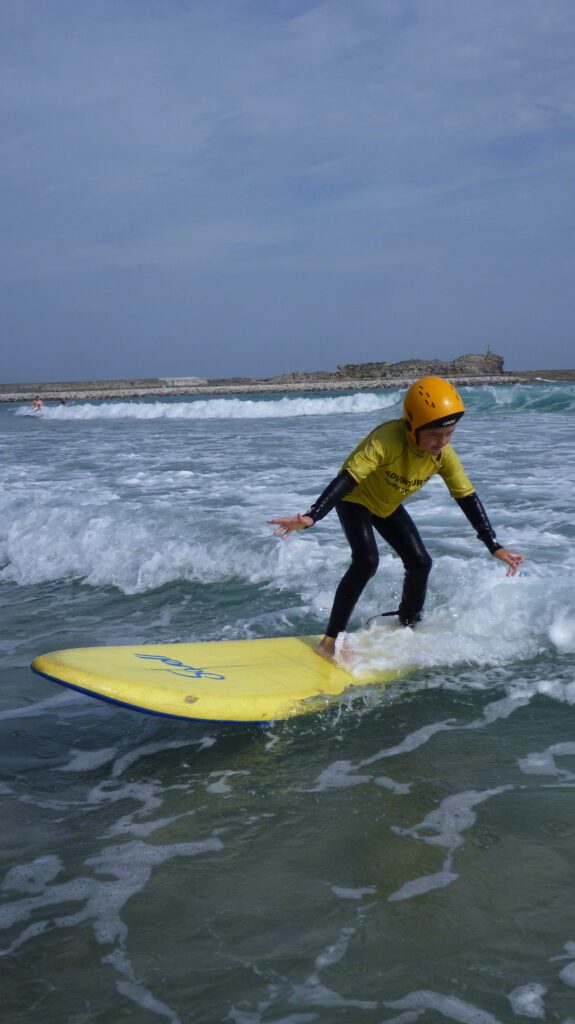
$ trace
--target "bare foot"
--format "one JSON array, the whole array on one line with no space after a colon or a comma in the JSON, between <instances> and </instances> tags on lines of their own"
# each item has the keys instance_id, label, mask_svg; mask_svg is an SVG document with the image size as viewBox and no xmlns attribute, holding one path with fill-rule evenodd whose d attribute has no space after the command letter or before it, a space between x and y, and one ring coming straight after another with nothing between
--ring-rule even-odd
<instances>
[{"instance_id":1,"label":"bare foot","mask_svg":"<svg viewBox=\"0 0 575 1024\"><path fill-rule=\"evenodd\" d=\"M324 636L317 646L314 648L316 653L325 659L335 664L335 638Z\"/></svg>"}]
</instances>

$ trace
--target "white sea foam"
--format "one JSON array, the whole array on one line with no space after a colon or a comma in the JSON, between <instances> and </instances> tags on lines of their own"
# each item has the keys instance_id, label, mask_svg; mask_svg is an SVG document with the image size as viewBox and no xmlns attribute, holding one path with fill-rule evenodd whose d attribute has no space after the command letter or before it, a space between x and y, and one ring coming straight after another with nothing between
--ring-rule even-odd
<instances>
[{"instance_id":1,"label":"white sea foam","mask_svg":"<svg viewBox=\"0 0 575 1024\"><path fill-rule=\"evenodd\" d=\"M559 973L559 977L562 982L570 987L575 987L575 960L566 965ZM551 958L552 961L570 960L572 956L575 957L575 942L568 942L564 944L565 954ZM566 1020L563 1024L570 1024Z\"/></svg>"},{"instance_id":2,"label":"white sea foam","mask_svg":"<svg viewBox=\"0 0 575 1024\"><path fill-rule=\"evenodd\" d=\"M384 1024L411 1024L419 1019L424 1011L425 1010L408 1010L392 1018L386 1018Z\"/></svg>"},{"instance_id":3,"label":"white sea foam","mask_svg":"<svg viewBox=\"0 0 575 1024\"><path fill-rule=\"evenodd\" d=\"M560 612L556 616L549 627L548 634L550 639L560 652L565 653L571 653L575 652L575 617L564 612Z\"/></svg>"},{"instance_id":4,"label":"white sea foam","mask_svg":"<svg viewBox=\"0 0 575 1024\"><path fill-rule=\"evenodd\" d=\"M362 759L355 763L349 760L337 760L331 763L320 774L314 786L309 788L308 792L320 792L332 789L343 789L367 784L372 782L399 795L404 795L410 792L411 784L398 782L387 776L380 776L365 773L365 768L370 767L382 760L414 751L426 743L439 732L459 727L453 719L425 726L408 734L404 740L390 748L385 748L366 758Z\"/></svg>"},{"instance_id":5,"label":"white sea foam","mask_svg":"<svg viewBox=\"0 0 575 1024\"><path fill-rule=\"evenodd\" d=\"M259 1012L245 1011L232 1005L227 1013L227 1018L234 1024L263 1024L264 1018L264 1014ZM318 1019L317 1013L298 1013L296 1012L274 1018L273 1024L310 1024Z\"/></svg>"},{"instance_id":6,"label":"white sea foam","mask_svg":"<svg viewBox=\"0 0 575 1024\"><path fill-rule=\"evenodd\" d=\"M216 743L216 739L211 736L201 736L203 737L171 741L159 742L141 745L120 756L113 766L112 775L116 778L122 775L124 771L141 758L145 758L155 754L190 747L197 747L201 750L208 749Z\"/></svg>"},{"instance_id":7,"label":"white sea foam","mask_svg":"<svg viewBox=\"0 0 575 1024\"><path fill-rule=\"evenodd\" d=\"M377 1001L353 999L347 998L325 985L320 978L320 972L324 969L333 965L342 959L346 954L350 943L356 932L355 928L346 925L342 930L337 940L330 946L321 952L315 959L314 970L302 985L294 985L290 1001L296 1003L308 1004L329 1007L354 1007L362 1009L376 1009L378 1005Z\"/></svg>"},{"instance_id":8,"label":"white sea foam","mask_svg":"<svg viewBox=\"0 0 575 1024\"><path fill-rule=\"evenodd\" d=\"M31 587L46 582L78 580L92 587L115 587L127 594L147 592L178 580L206 584L236 579L265 584L275 582L280 587L298 587L304 583L304 573L307 567L309 594L315 593L309 575L327 563L327 551L321 549L315 541L304 546L282 544L271 540L271 533L263 543L259 536L202 537L200 529L196 531L197 539L175 536L164 515L157 523L152 519L145 523L135 518L130 523L129 512L118 508L117 513L91 516L62 508L47 514L40 509L25 511L9 530L4 546L4 566L0 571L0 580Z\"/></svg>"},{"instance_id":9,"label":"white sea foam","mask_svg":"<svg viewBox=\"0 0 575 1024\"><path fill-rule=\"evenodd\" d=\"M532 683L525 683L515 680L509 687L509 693L505 697L490 703L483 708L482 717L462 727L469 729L480 729L499 721L505 720L517 710L529 704L532 698L537 692L537 685Z\"/></svg>"},{"instance_id":10,"label":"white sea foam","mask_svg":"<svg viewBox=\"0 0 575 1024\"><path fill-rule=\"evenodd\" d=\"M86 402L55 406L45 405L39 418L43 420L63 421L116 420L124 419L139 420L184 420L285 418L307 416L324 416L375 412L397 406L398 416L400 412L400 397L398 391L362 392L346 395L311 397L303 396L259 399L231 398L194 399L185 402L149 400ZM28 410L24 407L17 410L17 415L28 415Z\"/></svg>"},{"instance_id":11,"label":"white sea foam","mask_svg":"<svg viewBox=\"0 0 575 1024\"><path fill-rule=\"evenodd\" d=\"M353 888L333 886L331 888L335 895L342 899L360 901L366 896L375 894L377 891L376 887L372 886Z\"/></svg>"},{"instance_id":12,"label":"white sea foam","mask_svg":"<svg viewBox=\"0 0 575 1024\"><path fill-rule=\"evenodd\" d=\"M159 831L170 828L173 824L185 818L191 817L195 812L191 811L184 814L170 816L165 818L155 817L148 821L144 822L135 821L134 818L144 812L141 808L132 814L127 815L119 819L105 831L106 836L110 838L123 835L135 836L141 838L146 838Z\"/></svg>"},{"instance_id":13,"label":"white sea foam","mask_svg":"<svg viewBox=\"0 0 575 1024\"><path fill-rule=\"evenodd\" d=\"M58 766L56 770L69 773L80 773L94 771L107 764L115 758L117 754L116 748L110 748L92 751L84 751L72 748L70 751L71 756L71 760L64 765Z\"/></svg>"},{"instance_id":14,"label":"white sea foam","mask_svg":"<svg viewBox=\"0 0 575 1024\"><path fill-rule=\"evenodd\" d=\"M569 941L564 944L565 953L551 958L552 961L564 960L565 959L575 958L575 941Z\"/></svg>"},{"instance_id":15,"label":"white sea foam","mask_svg":"<svg viewBox=\"0 0 575 1024\"><path fill-rule=\"evenodd\" d=\"M546 987L536 982L532 982L516 988L509 995L509 999L512 1009L515 1014L532 1018L544 1019L545 1015L545 1010L543 998L547 991Z\"/></svg>"},{"instance_id":16,"label":"white sea foam","mask_svg":"<svg viewBox=\"0 0 575 1024\"><path fill-rule=\"evenodd\" d=\"M490 1013L452 995L447 995L434 991L425 990L412 992L401 999L387 1002L386 1006L395 1009L423 1011L428 1010L437 1012L448 1019L463 1024L501 1024L500 1020ZM385 1024L391 1024L388 1020Z\"/></svg>"},{"instance_id":17,"label":"white sea foam","mask_svg":"<svg viewBox=\"0 0 575 1024\"><path fill-rule=\"evenodd\" d=\"M165 1003L155 997L147 988L137 981L134 970L124 950L118 948L102 958L102 962L109 964L119 973L127 977L126 981L120 980L116 982L117 991L124 995L138 1006L169 1020L174 1024L180 1024L181 1018Z\"/></svg>"},{"instance_id":18,"label":"white sea foam","mask_svg":"<svg viewBox=\"0 0 575 1024\"><path fill-rule=\"evenodd\" d=\"M463 832L472 827L476 819L474 808L485 801L512 789L510 784L481 792L470 791L454 794L444 799L438 808L432 811L418 824L409 828L392 827L395 834L421 839L426 843L441 846L453 851L463 844Z\"/></svg>"},{"instance_id":19,"label":"white sea foam","mask_svg":"<svg viewBox=\"0 0 575 1024\"><path fill-rule=\"evenodd\" d=\"M310 792L322 792L326 790L347 788L371 782L373 776L364 774L360 775L350 774L358 769L349 761L336 761L329 765L325 770L321 772L315 786L309 789Z\"/></svg>"},{"instance_id":20,"label":"white sea foam","mask_svg":"<svg viewBox=\"0 0 575 1024\"><path fill-rule=\"evenodd\" d=\"M130 898L145 887L154 868L175 857L194 857L203 853L220 852L224 846L217 837L203 841L175 844L171 846L151 846L136 839L118 846L103 848L98 854L85 862L87 866L93 868L95 875L104 875L104 881L92 876L77 877L70 881L52 885L46 876L38 893L0 907L0 928L7 929L28 920L39 911L44 911L71 903L84 903L84 907L76 912L57 917L49 915L50 928L72 928L85 921L91 921L97 943L103 944L125 943L127 927L121 916L122 909ZM9 948L0 951L0 955L7 955Z\"/></svg>"},{"instance_id":21,"label":"white sea foam","mask_svg":"<svg viewBox=\"0 0 575 1024\"><path fill-rule=\"evenodd\" d=\"M406 754L418 749L439 733L459 729L477 728L485 725L489 719L488 716L476 722L460 724L453 719L436 722L409 733L402 741L392 747L377 751L376 753L355 763L349 760L336 760L321 772L314 786L309 788L308 792L320 792L332 789L342 789L373 783L400 795L408 794L411 790L411 784L398 782L387 776L379 776L365 773L365 769L385 759Z\"/></svg>"},{"instance_id":22,"label":"white sea foam","mask_svg":"<svg viewBox=\"0 0 575 1024\"><path fill-rule=\"evenodd\" d=\"M544 750L530 753L519 761L519 767L523 773L531 775L546 775L555 776L562 784L575 784L575 773L557 766L556 758L563 756L575 756L575 742L567 741L562 743L554 744Z\"/></svg>"},{"instance_id":23,"label":"white sea foam","mask_svg":"<svg viewBox=\"0 0 575 1024\"><path fill-rule=\"evenodd\" d=\"M249 775L249 772L242 770L228 770L226 771L218 771L210 773L204 784L207 792L226 797L232 795L233 789L229 782L230 779L238 775L242 776ZM215 779L215 781L210 780Z\"/></svg>"},{"instance_id":24,"label":"white sea foam","mask_svg":"<svg viewBox=\"0 0 575 1024\"><path fill-rule=\"evenodd\" d=\"M472 827L476 820L475 807L489 799L514 788L510 784L481 792L470 791L454 794L444 799L438 808L430 812L420 823L408 828L392 826L392 831L400 836L409 837L421 840L425 843L445 848L447 852L442 869L436 873L410 880L389 896L390 902L396 902L425 894L437 888L443 888L455 881L459 875L452 870L454 852L464 843L462 833Z\"/></svg>"},{"instance_id":25,"label":"white sea foam","mask_svg":"<svg viewBox=\"0 0 575 1024\"><path fill-rule=\"evenodd\" d=\"M414 629L404 629L375 622L368 628L338 638L337 657L341 664L358 677L376 672L408 672L438 667L495 666L532 657L549 643L549 632L553 638L553 625L557 620L556 603L572 601L572 588L567 571L554 571L544 583L545 575L525 573L514 579L508 579L499 565L475 561L457 564L457 583L443 605L431 601L423 622ZM455 576L453 565L445 564L437 567L437 582L444 593ZM553 601L548 600L550 587L553 593Z\"/></svg>"},{"instance_id":26,"label":"white sea foam","mask_svg":"<svg viewBox=\"0 0 575 1024\"><path fill-rule=\"evenodd\" d=\"M63 406L46 403L39 414L31 414L29 406L19 406L15 411L15 416L44 421L143 419L213 419L283 417L307 415L331 415L340 412L371 412L396 406L399 416L404 392L402 388L394 389L359 391L348 393L294 392L288 395L278 392L272 395L261 393L256 397L189 397L181 401L177 397L159 398L139 398L128 400L72 401ZM572 387L547 382L548 387L542 388L518 384L505 387L473 386L461 388L469 415L476 414L490 410L501 410L503 414L513 412L517 415L522 412L548 414L568 412L575 406L575 395Z\"/></svg>"},{"instance_id":27,"label":"white sea foam","mask_svg":"<svg viewBox=\"0 0 575 1024\"><path fill-rule=\"evenodd\" d=\"M399 783L387 776L377 776L374 780L375 784L396 794L397 795L406 795L411 792L412 784L410 783Z\"/></svg>"},{"instance_id":28,"label":"white sea foam","mask_svg":"<svg viewBox=\"0 0 575 1024\"><path fill-rule=\"evenodd\" d=\"M455 724L454 720L449 720L436 722L409 733L404 740L390 748L385 749L376 753L368 758L365 758L358 763L358 769L376 763L382 759L398 756L416 750L425 744L438 733L451 729Z\"/></svg>"},{"instance_id":29,"label":"white sea foam","mask_svg":"<svg viewBox=\"0 0 575 1024\"><path fill-rule=\"evenodd\" d=\"M447 868L430 875L422 876L407 882L391 894L388 898L390 902L397 902L423 895L435 890L447 887L458 878L458 874Z\"/></svg>"},{"instance_id":30,"label":"white sea foam","mask_svg":"<svg viewBox=\"0 0 575 1024\"><path fill-rule=\"evenodd\" d=\"M265 563L258 566L253 552L236 540L207 543L158 536L153 527L121 525L111 516L74 522L73 515L62 514L48 517L36 533L33 515L21 524L19 535L12 534L6 556L7 565L0 572L0 579L25 585L35 585L50 581L78 579L93 587L116 587L126 593L138 593L157 588L177 579L207 583L236 578L265 582L269 581L270 572L265 570ZM282 559L279 549L275 560Z\"/></svg>"},{"instance_id":31,"label":"white sea foam","mask_svg":"<svg viewBox=\"0 0 575 1024\"><path fill-rule=\"evenodd\" d=\"M32 718L41 716L55 709L75 703L78 699L74 694L67 692L20 708L8 709L2 711L2 720L14 719Z\"/></svg>"},{"instance_id":32,"label":"white sea foam","mask_svg":"<svg viewBox=\"0 0 575 1024\"><path fill-rule=\"evenodd\" d=\"M8 890L14 890L24 893L35 894L43 891L46 887L62 870L62 863L60 857L52 854L42 856L27 864L16 865L9 870L5 876L1 888Z\"/></svg>"},{"instance_id":33,"label":"white sea foam","mask_svg":"<svg viewBox=\"0 0 575 1024\"><path fill-rule=\"evenodd\" d=\"M562 969L559 975L560 979L567 985L575 988L575 962L567 965Z\"/></svg>"}]
</instances>

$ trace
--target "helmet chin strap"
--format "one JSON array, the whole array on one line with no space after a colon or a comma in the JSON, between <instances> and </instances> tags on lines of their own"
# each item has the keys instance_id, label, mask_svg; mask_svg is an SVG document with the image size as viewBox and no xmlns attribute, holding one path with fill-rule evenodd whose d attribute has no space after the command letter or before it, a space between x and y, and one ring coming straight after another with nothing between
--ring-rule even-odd
<instances>
[{"instance_id":1,"label":"helmet chin strap","mask_svg":"<svg viewBox=\"0 0 575 1024\"><path fill-rule=\"evenodd\" d=\"M432 429L447 429L457 424L464 414L463 412L441 419L435 420L425 424L420 425L413 433L416 445L419 445L419 435L423 430ZM409 427L407 427L408 433L410 433ZM405 420L407 425L409 421Z\"/></svg>"}]
</instances>

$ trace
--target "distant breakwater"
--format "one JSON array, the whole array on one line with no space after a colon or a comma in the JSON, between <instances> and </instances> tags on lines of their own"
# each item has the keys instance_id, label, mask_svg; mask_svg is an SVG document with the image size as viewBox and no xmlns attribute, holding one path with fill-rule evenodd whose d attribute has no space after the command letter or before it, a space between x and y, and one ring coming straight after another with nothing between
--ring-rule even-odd
<instances>
[{"instance_id":1,"label":"distant breakwater","mask_svg":"<svg viewBox=\"0 0 575 1024\"><path fill-rule=\"evenodd\" d=\"M163 397L227 396L316 392L333 392L367 390L400 389L408 387L417 377L400 377L373 378L305 379L289 382L269 381L203 383L174 386L164 386L159 382L146 382L144 386L113 386L99 386L97 382L75 382L71 385L64 383L56 385L52 383L38 384L26 390L22 384L12 390L10 385L0 386L0 403L30 403L37 394L45 401L80 401L141 399ZM498 374L486 376L451 376L453 382L461 386L498 386L525 383L536 383L544 378L558 380L575 379L575 372L567 371L559 377L557 371L541 372L540 377L533 372L514 374Z\"/></svg>"}]
</instances>

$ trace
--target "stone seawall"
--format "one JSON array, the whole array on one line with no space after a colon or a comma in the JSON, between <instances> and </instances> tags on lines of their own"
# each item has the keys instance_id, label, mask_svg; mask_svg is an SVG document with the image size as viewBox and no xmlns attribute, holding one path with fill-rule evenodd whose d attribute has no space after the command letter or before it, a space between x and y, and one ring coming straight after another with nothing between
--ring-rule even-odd
<instances>
[{"instance_id":1,"label":"stone seawall","mask_svg":"<svg viewBox=\"0 0 575 1024\"><path fill-rule=\"evenodd\" d=\"M55 390L52 384L39 385L29 391L12 391L0 389L0 403L28 403L39 393L43 401L81 401L138 399L158 397L221 396L318 392L332 392L366 390L397 389L408 388L417 376L378 379L349 378L287 382L220 383L175 387L153 386L104 389L88 382L66 389L65 384ZM452 376L453 383L462 386L499 386L510 384L533 382L536 377L506 374L498 374L491 376Z\"/></svg>"}]
</instances>

